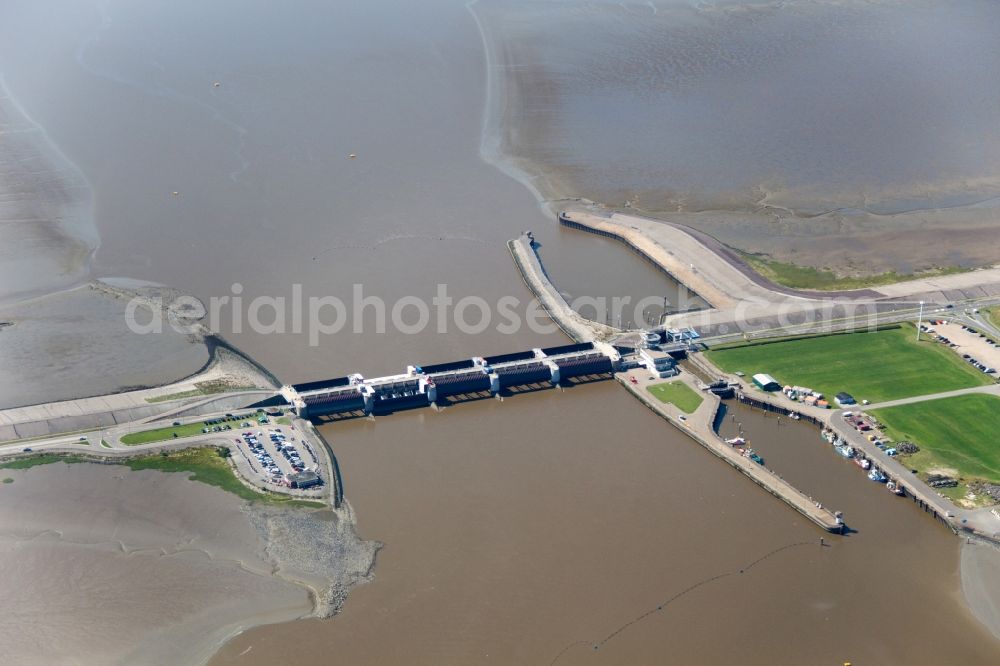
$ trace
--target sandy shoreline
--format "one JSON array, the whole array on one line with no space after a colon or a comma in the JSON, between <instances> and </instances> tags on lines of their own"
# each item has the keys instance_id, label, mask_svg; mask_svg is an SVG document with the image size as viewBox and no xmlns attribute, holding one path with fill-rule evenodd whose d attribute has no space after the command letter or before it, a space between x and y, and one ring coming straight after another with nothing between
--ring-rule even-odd
<instances>
[{"instance_id":1,"label":"sandy shoreline","mask_svg":"<svg viewBox=\"0 0 1000 666\"><path fill-rule=\"evenodd\" d=\"M962 544L960 561L961 585L964 598L972 614L1000 640L1000 550L995 546L974 541L968 541Z\"/></svg>"}]
</instances>

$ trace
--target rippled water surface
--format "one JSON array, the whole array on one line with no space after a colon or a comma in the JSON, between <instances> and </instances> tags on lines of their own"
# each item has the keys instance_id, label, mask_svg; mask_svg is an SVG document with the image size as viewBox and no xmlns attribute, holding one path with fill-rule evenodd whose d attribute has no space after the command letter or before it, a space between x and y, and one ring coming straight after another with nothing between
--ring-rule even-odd
<instances>
[{"instance_id":1,"label":"rippled water surface","mask_svg":"<svg viewBox=\"0 0 1000 666\"><path fill-rule=\"evenodd\" d=\"M740 208L760 201L807 211L846 206L884 212L969 203L1000 195L1000 89L995 74L1000 65L1000 4L975 0L896 2L892 0L831 2L817 0L753 3L626 2L486 1L481 5L484 25L497 39L497 75L510 78L507 138L511 152L551 171L567 191L619 206L628 198L653 209Z\"/></svg>"}]
</instances>

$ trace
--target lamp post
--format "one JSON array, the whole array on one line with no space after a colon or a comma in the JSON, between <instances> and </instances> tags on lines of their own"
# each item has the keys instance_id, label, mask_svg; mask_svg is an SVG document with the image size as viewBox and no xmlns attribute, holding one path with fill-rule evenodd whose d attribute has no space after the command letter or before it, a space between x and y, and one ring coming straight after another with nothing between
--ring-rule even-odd
<instances>
[{"instance_id":1,"label":"lamp post","mask_svg":"<svg viewBox=\"0 0 1000 666\"><path fill-rule=\"evenodd\" d=\"M920 337L920 329L922 325L922 321L924 301L919 302L920 307L919 311L917 332L916 339L919 343Z\"/></svg>"}]
</instances>

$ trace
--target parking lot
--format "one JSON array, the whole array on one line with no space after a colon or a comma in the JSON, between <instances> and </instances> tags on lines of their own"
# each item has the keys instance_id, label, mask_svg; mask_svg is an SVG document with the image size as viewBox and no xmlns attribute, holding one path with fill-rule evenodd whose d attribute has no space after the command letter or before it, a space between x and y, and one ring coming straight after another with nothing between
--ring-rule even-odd
<instances>
[{"instance_id":1,"label":"parking lot","mask_svg":"<svg viewBox=\"0 0 1000 666\"><path fill-rule=\"evenodd\" d=\"M960 324L948 322L930 322L928 326L928 332L944 337L965 360L981 371L1000 369L1000 348L987 337Z\"/></svg>"},{"instance_id":2,"label":"parking lot","mask_svg":"<svg viewBox=\"0 0 1000 666\"><path fill-rule=\"evenodd\" d=\"M319 471L318 460L312 448L292 426L266 426L250 422L241 422L238 428L234 426L233 434L234 454L244 458L253 472L258 475L267 483L278 485L286 485L286 478L306 470Z\"/></svg>"}]
</instances>

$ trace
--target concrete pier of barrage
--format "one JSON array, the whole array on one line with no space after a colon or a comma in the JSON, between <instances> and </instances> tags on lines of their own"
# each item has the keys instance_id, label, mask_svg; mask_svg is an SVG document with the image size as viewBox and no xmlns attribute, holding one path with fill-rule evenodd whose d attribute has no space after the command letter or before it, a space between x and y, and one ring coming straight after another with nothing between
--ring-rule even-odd
<instances>
[{"instance_id":1,"label":"concrete pier of barrage","mask_svg":"<svg viewBox=\"0 0 1000 666\"><path fill-rule=\"evenodd\" d=\"M338 420L346 418L387 414L397 411L443 405L583 381L615 378L647 407L762 488L777 497L825 531L839 533L844 527L841 516L820 505L769 469L740 455L713 430L720 399L710 393L696 413L684 418L673 406L657 401L645 389L646 382L636 384L625 380L627 369L638 367L635 351L606 342L622 332L605 325L587 320L571 309L546 274L537 255L530 231L508 243L508 249L523 279L547 313L575 343L492 356L479 356L448 363L408 367L404 373L368 379L357 373L336 378L283 386L280 393L300 417L315 420ZM691 344L680 339L669 350L681 357ZM684 376L681 381L694 382L690 376Z\"/></svg>"}]
</instances>

